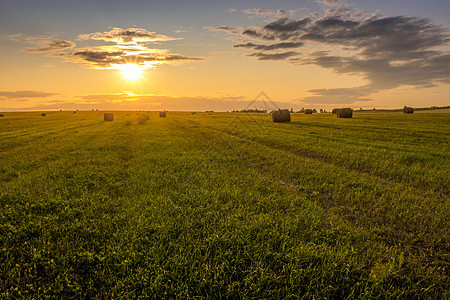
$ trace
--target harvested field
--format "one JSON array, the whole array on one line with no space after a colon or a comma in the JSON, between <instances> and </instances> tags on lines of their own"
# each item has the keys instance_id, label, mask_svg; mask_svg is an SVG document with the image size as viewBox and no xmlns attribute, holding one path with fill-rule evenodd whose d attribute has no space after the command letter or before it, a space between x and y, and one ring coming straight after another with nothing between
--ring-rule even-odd
<instances>
[{"instance_id":1,"label":"harvested field","mask_svg":"<svg viewBox=\"0 0 450 300\"><path fill-rule=\"evenodd\" d=\"M351 119L338 119L332 114L291 114L291 123L273 123L269 114L243 114L170 112L170 118L158 118L158 112L150 112L146 123L127 123L136 112L114 112L114 122L103 122L103 112L49 112L44 119L37 113L8 113L8 118L0 118L0 295L4 298L60 297L69 298L112 298L163 295L168 298L288 298L294 295L308 295L312 298L412 298L449 299L450 157L450 115L358 113Z\"/></svg>"}]
</instances>

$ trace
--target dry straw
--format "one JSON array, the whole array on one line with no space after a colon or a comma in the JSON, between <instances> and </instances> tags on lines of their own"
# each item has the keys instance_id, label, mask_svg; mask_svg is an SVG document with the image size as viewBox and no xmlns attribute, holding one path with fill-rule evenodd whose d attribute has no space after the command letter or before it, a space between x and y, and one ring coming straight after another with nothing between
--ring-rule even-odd
<instances>
[{"instance_id":1,"label":"dry straw","mask_svg":"<svg viewBox=\"0 0 450 300\"><path fill-rule=\"evenodd\" d=\"M159 117L166 117L166 111L162 111L164 112L159 112Z\"/></svg>"},{"instance_id":2,"label":"dry straw","mask_svg":"<svg viewBox=\"0 0 450 300\"><path fill-rule=\"evenodd\" d=\"M404 106L403 111L405 114L412 114L414 113L414 109L415 108L411 107Z\"/></svg>"},{"instance_id":3,"label":"dry straw","mask_svg":"<svg viewBox=\"0 0 450 300\"><path fill-rule=\"evenodd\" d=\"M313 114L313 110L311 109L305 109L304 112L306 114Z\"/></svg>"},{"instance_id":4,"label":"dry straw","mask_svg":"<svg viewBox=\"0 0 450 300\"><path fill-rule=\"evenodd\" d=\"M290 122L291 120L290 113L288 109L279 109L279 110L271 112L273 122Z\"/></svg>"},{"instance_id":5,"label":"dry straw","mask_svg":"<svg viewBox=\"0 0 450 300\"><path fill-rule=\"evenodd\" d=\"M352 118L353 110L350 108L340 108L342 109L338 109L336 114L338 118Z\"/></svg>"},{"instance_id":6,"label":"dry straw","mask_svg":"<svg viewBox=\"0 0 450 300\"><path fill-rule=\"evenodd\" d=\"M104 121L113 121L114 119L113 113L104 113Z\"/></svg>"}]
</instances>

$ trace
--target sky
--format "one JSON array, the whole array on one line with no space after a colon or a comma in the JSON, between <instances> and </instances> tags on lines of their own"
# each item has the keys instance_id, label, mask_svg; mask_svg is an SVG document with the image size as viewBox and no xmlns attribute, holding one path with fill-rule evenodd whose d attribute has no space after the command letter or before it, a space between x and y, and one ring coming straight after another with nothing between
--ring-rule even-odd
<instances>
[{"instance_id":1,"label":"sky","mask_svg":"<svg viewBox=\"0 0 450 300\"><path fill-rule=\"evenodd\" d=\"M254 99L263 92L281 108L312 108L329 110L335 107L370 108L390 108L440 106L450 106L450 0L378 0L353 0L210 1L202 0L185 1L105 0L96 1L0 0L0 111L39 110L198 110L222 111L251 108Z\"/></svg>"}]
</instances>

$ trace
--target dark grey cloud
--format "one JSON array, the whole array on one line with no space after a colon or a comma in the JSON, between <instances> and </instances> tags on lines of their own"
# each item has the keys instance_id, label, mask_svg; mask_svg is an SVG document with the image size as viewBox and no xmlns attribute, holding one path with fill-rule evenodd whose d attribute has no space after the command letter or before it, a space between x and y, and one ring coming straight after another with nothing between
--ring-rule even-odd
<instances>
[{"instance_id":1,"label":"dark grey cloud","mask_svg":"<svg viewBox=\"0 0 450 300\"><path fill-rule=\"evenodd\" d=\"M27 53L28 52L35 53L40 53L58 51L69 49L75 47L75 43L71 41L65 40L56 39L52 39L50 40L41 40L40 42L36 43L38 47L32 47L26 48Z\"/></svg>"},{"instance_id":2,"label":"dark grey cloud","mask_svg":"<svg viewBox=\"0 0 450 300\"><path fill-rule=\"evenodd\" d=\"M287 18L281 18L258 28L247 29L242 32L242 35L256 39L265 40L294 41L315 42L327 45L335 45L352 47L356 50L362 50L362 54L371 55L385 51L406 52L415 51L432 47L442 46L450 42L446 29L423 18L397 16L396 17L371 18L361 21L344 19L338 16L326 17L315 20L309 18L305 18L298 20Z\"/></svg>"},{"instance_id":3,"label":"dark grey cloud","mask_svg":"<svg viewBox=\"0 0 450 300\"><path fill-rule=\"evenodd\" d=\"M58 93L51 93L47 92L33 91L26 90L24 91L0 91L0 97L6 99L14 99L35 98L45 98L50 97L54 95L58 95Z\"/></svg>"},{"instance_id":4,"label":"dark grey cloud","mask_svg":"<svg viewBox=\"0 0 450 300\"><path fill-rule=\"evenodd\" d=\"M333 103L347 99L345 103L351 103L357 101L367 101L373 93L402 86L429 87L441 83L450 84L450 53L447 48L450 41L448 29L434 23L427 18L399 16L390 17L378 16L370 16L366 13L357 12L356 14L345 8L334 8L331 15L329 10L321 17L308 17L297 19L283 17L262 25L255 25L241 30L241 37L251 40L245 43L234 44L233 48L242 48L257 51L246 56L262 60L277 60L299 65L313 65L330 70L336 73L361 76L369 82L362 87L335 89L328 90L324 89L309 91L314 95L307 100L317 99L321 103ZM283 49L296 49L303 48L301 56L297 51L279 52ZM305 53L309 49L320 49L320 51ZM329 3L339 4L341 1L325 1ZM269 54L262 52L270 50L274 52ZM270 40L272 45L265 45Z\"/></svg>"},{"instance_id":5,"label":"dark grey cloud","mask_svg":"<svg viewBox=\"0 0 450 300\"><path fill-rule=\"evenodd\" d=\"M298 36L302 32L306 31L307 27L312 21L310 18L306 17L298 20L287 18L281 18L266 25L262 27L261 31L272 35L278 39L285 39ZM288 34L292 33L293 35Z\"/></svg>"},{"instance_id":6,"label":"dark grey cloud","mask_svg":"<svg viewBox=\"0 0 450 300\"><path fill-rule=\"evenodd\" d=\"M450 54L446 54L439 52L424 52L421 58L400 61L388 60L381 58L368 59L368 58L327 56L312 58L308 61L304 60L300 63L315 65L331 70L337 73L347 74L362 75L369 83L363 86L352 88L324 89L310 90L313 96L305 98L306 101L321 103L352 103L356 101L366 101L371 99L370 95L379 91L395 88L401 86L406 86L426 88L435 86L439 83L450 84Z\"/></svg>"},{"instance_id":7,"label":"dark grey cloud","mask_svg":"<svg viewBox=\"0 0 450 300\"><path fill-rule=\"evenodd\" d=\"M250 38L263 40L268 41L275 40L275 36L273 35L265 34L260 31L251 29L246 29L241 32L242 35Z\"/></svg>"},{"instance_id":8,"label":"dark grey cloud","mask_svg":"<svg viewBox=\"0 0 450 300\"><path fill-rule=\"evenodd\" d=\"M302 46L305 43L301 42L285 42L266 45L256 44L249 42L244 44L239 44L233 45L233 48L241 48L258 50L269 51L281 49L297 48Z\"/></svg>"},{"instance_id":9,"label":"dark grey cloud","mask_svg":"<svg viewBox=\"0 0 450 300\"><path fill-rule=\"evenodd\" d=\"M111 52L100 50L92 49L88 49L84 50L82 49L73 51L72 53L65 53L64 57L70 61L72 57L76 61L80 61L95 65L102 68L109 67L113 64L118 64L122 63L122 56L126 53L123 51L119 51Z\"/></svg>"},{"instance_id":10,"label":"dark grey cloud","mask_svg":"<svg viewBox=\"0 0 450 300\"><path fill-rule=\"evenodd\" d=\"M260 52L249 54L246 56L254 57L259 60L284 60L290 57L298 55L299 53L290 51L292 52L275 53L275 54L270 53L270 54L262 52Z\"/></svg>"},{"instance_id":11,"label":"dark grey cloud","mask_svg":"<svg viewBox=\"0 0 450 300\"><path fill-rule=\"evenodd\" d=\"M78 36L80 40L101 40L109 42L113 42L118 44L139 43L165 41L175 40L179 38L170 37L165 35L155 33L142 28L119 28L115 27L109 31L103 32L98 32L87 34L82 34Z\"/></svg>"},{"instance_id":12,"label":"dark grey cloud","mask_svg":"<svg viewBox=\"0 0 450 300\"><path fill-rule=\"evenodd\" d=\"M221 26L217 27L203 27L206 29L213 31L223 31L227 32L231 34L237 34L238 32L236 28L235 27L227 26Z\"/></svg>"},{"instance_id":13,"label":"dark grey cloud","mask_svg":"<svg viewBox=\"0 0 450 300\"><path fill-rule=\"evenodd\" d=\"M114 67L116 65L131 63L138 65L142 65L156 63L172 63L180 61L191 61L202 60L202 58L169 53L165 51L153 49L141 48L135 48L131 49L114 46L107 47L98 47L82 49L77 49L70 53L59 53L52 55L62 57L68 61L87 64L95 68L105 69Z\"/></svg>"}]
</instances>

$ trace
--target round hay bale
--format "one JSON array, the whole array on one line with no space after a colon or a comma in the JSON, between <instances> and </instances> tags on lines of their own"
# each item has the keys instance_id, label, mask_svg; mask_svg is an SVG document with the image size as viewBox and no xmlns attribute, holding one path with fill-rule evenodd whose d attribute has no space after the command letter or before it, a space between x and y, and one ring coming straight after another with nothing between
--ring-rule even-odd
<instances>
[{"instance_id":1,"label":"round hay bale","mask_svg":"<svg viewBox=\"0 0 450 300\"><path fill-rule=\"evenodd\" d=\"M311 109L305 109L304 112L306 114L313 114L313 110Z\"/></svg>"},{"instance_id":2,"label":"round hay bale","mask_svg":"<svg viewBox=\"0 0 450 300\"><path fill-rule=\"evenodd\" d=\"M41 116L46 116L46 113L41 113Z\"/></svg>"},{"instance_id":3,"label":"round hay bale","mask_svg":"<svg viewBox=\"0 0 450 300\"><path fill-rule=\"evenodd\" d=\"M164 112L159 112L159 117L164 117L165 119L166 115L166 111L162 111Z\"/></svg>"},{"instance_id":4,"label":"round hay bale","mask_svg":"<svg viewBox=\"0 0 450 300\"><path fill-rule=\"evenodd\" d=\"M404 106L403 111L405 114L412 114L414 113L414 109L415 108L411 107Z\"/></svg>"},{"instance_id":5,"label":"round hay bale","mask_svg":"<svg viewBox=\"0 0 450 300\"><path fill-rule=\"evenodd\" d=\"M0 114L0 117L6 117L2 114Z\"/></svg>"},{"instance_id":6,"label":"round hay bale","mask_svg":"<svg viewBox=\"0 0 450 300\"><path fill-rule=\"evenodd\" d=\"M353 110L350 108L340 108L342 109L338 109L336 114L337 116L337 118L352 118Z\"/></svg>"},{"instance_id":7,"label":"round hay bale","mask_svg":"<svg viewBox=\"0 0 450 300\"><path fill-rule=\"evenodd\" d=\"M340 108L335 108L332 110L332 114L337 114L337 112L339 109Z\"/></svg>"},{"instance_id":8,"label":"round hay bale","mask_svg":"<svg viewBox=\"0 0 450 300\"><path fill-rule=\"evenodd\" d=\"M113 113L104 113L104 121L113 121L114 119Z\"/></svg>"},{"instance_id":9,"label":"round hay bale","mask_svg":"<svg viewBox=\"0 0 450 300\"><path fill-rule=\"evenodd\" d=\"M290 122L291 120L290 113L288 109L279 109L279 110L271 112L273 122Z\"/></svg>"}]
</instances>

